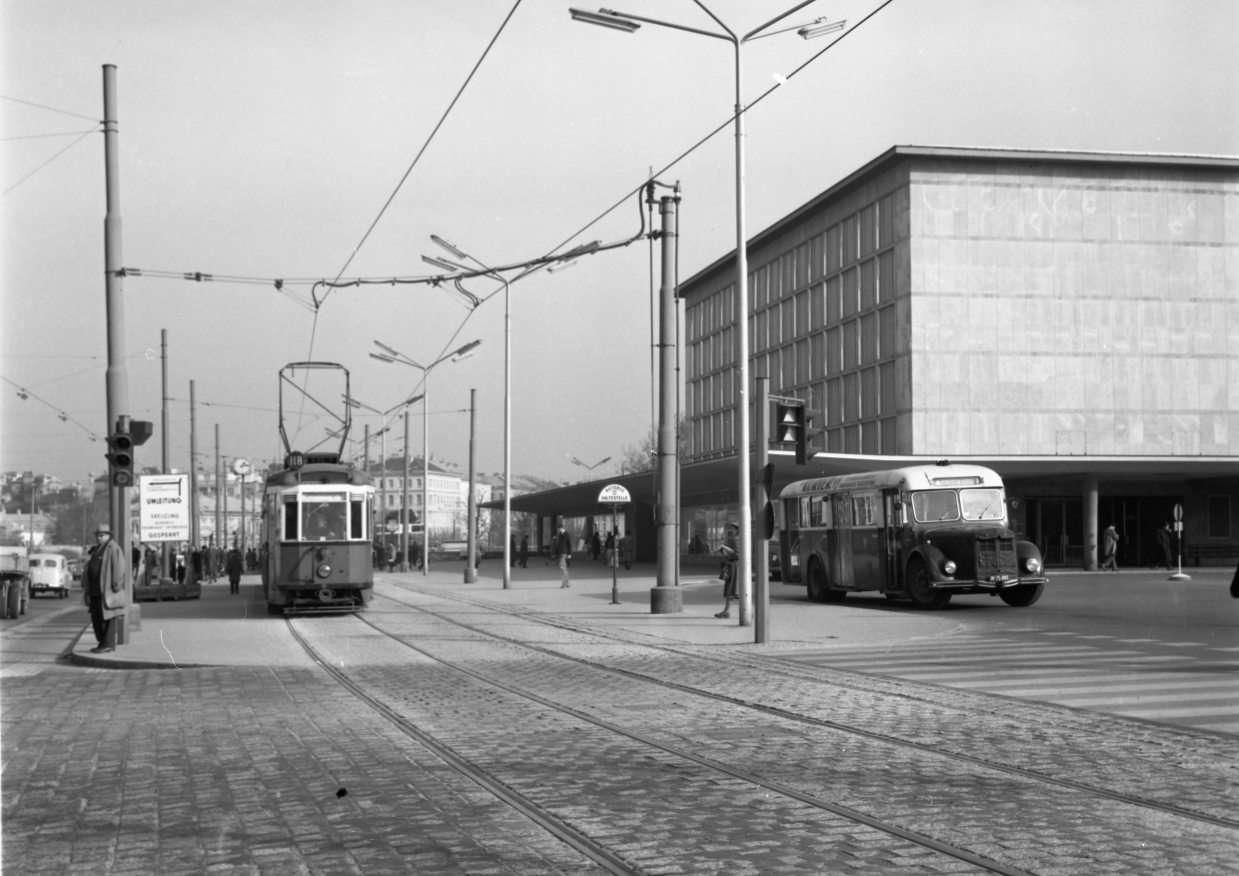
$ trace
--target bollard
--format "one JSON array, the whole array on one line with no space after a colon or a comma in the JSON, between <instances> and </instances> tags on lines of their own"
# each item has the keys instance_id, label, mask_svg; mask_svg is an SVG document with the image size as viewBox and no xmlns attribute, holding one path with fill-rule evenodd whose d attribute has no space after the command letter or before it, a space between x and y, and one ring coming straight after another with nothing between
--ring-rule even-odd
<instances>
[{"instance_id":1,"label":"bollard","mask_svg":"<svg viewBox=\"0 0 1239 876\"><path fill-rule=\"evenodd\" d=\"M651 589L651 614L678 613L683 611L682 602L682 589L672 586L657 586Z\"/></svg>"}]
</instances>

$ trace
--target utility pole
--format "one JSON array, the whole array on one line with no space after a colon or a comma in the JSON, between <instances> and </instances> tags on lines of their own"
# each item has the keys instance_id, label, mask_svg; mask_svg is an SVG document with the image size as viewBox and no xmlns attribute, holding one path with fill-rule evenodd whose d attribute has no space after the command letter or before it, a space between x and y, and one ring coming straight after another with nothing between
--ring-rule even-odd
<instances>
[{"instance_id":1,"label":"utility pole","mask_svg":"<svg viewBox=\"0 0 1239 876\"><path fill-rule=\"evenodd\" d=\"M166 475L170 473L170 455L168 373L167 338L167 329L161 329L161 392L162 396L161 413L161 472ZM162 542L161 555L162 569L160 577L173 577L174 573L170 561L170 542Z\"/></svg>"},{"instance_id":2,"label":"utility pole","mask_svg":"<svg viewBox=\"0 0 1239 876\"><path fill-rule=\"evenodd\" d=\"M103 82L106 210L104 230L105 268L105 302L108 361L106 372L106 396L107 426L109 433L128 428L129 397L125 344L122 269L122 226L119 198L119 157L116 78L116 65L103 65ZM129 503L129 488L109 483L109 514L113 537L118 542L127 565L132 563ZM116 645L128 644L130 631L127 608L117 619ZM132 570L127 583L126 606L133 605Z\"/></svg>"},{"instance_id":3,"label":"utility pole","mask_svg":"<svg viewBox=\"0 0 1239 876\"><path fill-rule=\"evenodd\" d=\"M196 581L191 560L192 552L199 543L199 509L197 469L196 461L197 457L195 381L190 379L190 474L191 494L190 511L191 515L190 526L190 542L185 556L187 580Z\"/></svg>"},{"instance_id":4,"label":"utility pole","mask_svg":"<svg viewBox=\"0 0 1239 876\"><path fill-rule=\"evenodd\" d=\"M755 591L754 595L755 643L761 644L768 640L769 622L769 543L765 528L767 520L766 506L769 502L773 484L772 470L768 468L770 423L769 410L769 378L766 374L755 377L755 433L756 467L759 477L754 486L753 518L755 522L754 557Z\"/></svg>"},{"instance_id":5,"label":"utility pole","mask_svg":"<svg viewBox=\"0 0 1239 876\"><path fill-rule=\"evenodd\" d=\"M673 194L660 198L662 271L660 291L660 410L657 439L657 491L656 495L657 555L656 587L651 591L651 613L674 613L682 611L682 592L676 587L679 546L677 537L679 514L676 477L677 471L678 447L676 443L676 336L675 269L676 209L680 196L678 182Z\"/></svg>"},{"instance_id":6,"label":"utility pole","mask_svg":"<svg viewBox=\"0 0 1239 876\"><path fill-rule=\"evenodd\" d=\"M676 211L679 194L677 189L675 194L660 198L662 265L659 338L660 411L658 427L658 517L658 565L656 582L658 586L675 586L675 570L678 553L676 535L679 513L676 500L675 478L678 449L675 443L675 355L676 351L675 324L675 267Z\"/></svg>"},{"instance_id":7,"label":"utility pole","mask_svg":"<svg viewBox=\"0 0 1239 876\"><path fill-rule=\"evenodd\" d=\"M477 544L475 519L476 511L475 448L476 440L475 422L476 406L476 389L470 389L470 421L468 475L469 481L467 507L467 558L464 579L465 583L477 583Z\"/></svg>"},{"instance_id":8,"label":"utility pole","mask_svg":"<svg viewBox=\"0 0 1239 876\"><path fill-rule=\"evenodd\" d=\"M215 522L213 542L217 548L221 545L221 535L223 531L221 516L221 502L223 495L223 483L219 448L220 444L219 435L219 424L215 424L215 485L216 489L215 500L215 512L214 516Z\"/></svg>"},{"instance_id":9,"label":"utility pole","mask_svg":"<svg viewBox=\"0 0 1239 876\"><path fill-rule=\"evenodd\" d=\"M408 413L407 406L404 415L404 465L401 504L401 519L403 560L400 566L400 572L409 572L409 547L410 543L409 534L409 502L411 495L410 486L409 432Z\"/></svg>"}]
</instances>

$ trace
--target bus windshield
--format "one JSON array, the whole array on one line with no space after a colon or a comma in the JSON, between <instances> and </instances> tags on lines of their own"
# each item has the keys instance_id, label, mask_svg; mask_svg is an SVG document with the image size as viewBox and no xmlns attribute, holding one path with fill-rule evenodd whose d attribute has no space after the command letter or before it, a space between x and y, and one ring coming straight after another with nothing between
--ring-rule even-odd
<instances>
[{"instance_id":1,"label":"bus windshield","mask_svg":"<svg viewBox=\"0 0 1239 876\"><path fill-rule=\"evenodd\" d=\"M961 490L960 497L964 520L1001 520L1004 514L1003 490L995 488L969 489Z\"/></svg>"},{"instance_id":2,"label":"bus windshield","mask_svg":"<svg viewBox=\"0 0 1239 876\"><path fill-rule=\"evenodd\" d=\"M954 521L959 519L959 507L957 494L953 490L918 491L912 494L913 509L918 522L929 522Z\"/></svg>"}]
</instances>

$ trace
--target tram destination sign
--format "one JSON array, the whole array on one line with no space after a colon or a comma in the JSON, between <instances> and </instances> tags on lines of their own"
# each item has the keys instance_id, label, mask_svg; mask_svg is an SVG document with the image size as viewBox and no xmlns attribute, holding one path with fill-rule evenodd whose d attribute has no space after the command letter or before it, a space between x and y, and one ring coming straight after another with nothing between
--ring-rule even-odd
<instances>
[{"instance_id":1,"label":"tram destination sign","mask_svg":"<svg viewBox=\"0 0 1239 876\"><path fill-rule=\"evenodd\" d=\"M622 504L631 502L631 497L629 492L624 486L617 484L608 484L601 489L597 500L599 504Z\"/></svg>"},{"instance_id":2,"label":"tram destination sign","mask_svg":"<svg viewBox=\"0 0 1239 876\"><path fill-rule=\"evenodd\" d=\"M139 475L140 539L144 542L175 542L188 541L190 536L191 503L189 474Z\"/></svg>"}]
</instances>

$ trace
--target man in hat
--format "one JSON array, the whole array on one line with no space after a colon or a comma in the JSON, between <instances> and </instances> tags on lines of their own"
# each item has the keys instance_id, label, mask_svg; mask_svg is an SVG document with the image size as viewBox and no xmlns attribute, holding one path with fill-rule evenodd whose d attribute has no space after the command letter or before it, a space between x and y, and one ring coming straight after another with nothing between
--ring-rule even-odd
<instances>
[{"instance_id":1,"label":"man in hat","mask_svg":"<svg viewBox=\"0 0 1239 876\"><path fill-rule=\"evenodd\" d=\"M110 525L100 524L95 531L96 545L92 550L84 572L84 597L89 608L94 633L99 645L91 650L94 654L115 651L116 627L114 619L125 611L129 570L120 546L113 540Z\"/></svg>"}]
</instances>

